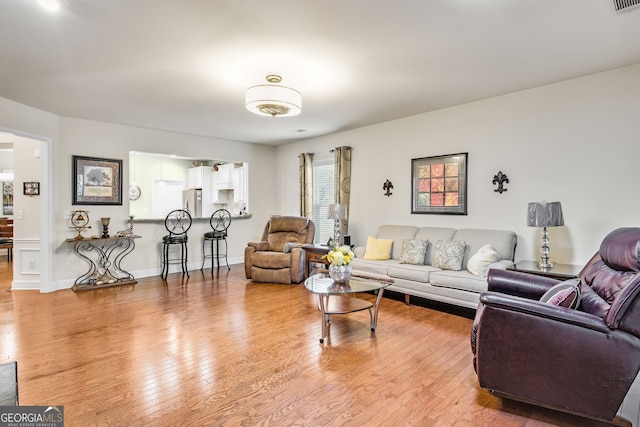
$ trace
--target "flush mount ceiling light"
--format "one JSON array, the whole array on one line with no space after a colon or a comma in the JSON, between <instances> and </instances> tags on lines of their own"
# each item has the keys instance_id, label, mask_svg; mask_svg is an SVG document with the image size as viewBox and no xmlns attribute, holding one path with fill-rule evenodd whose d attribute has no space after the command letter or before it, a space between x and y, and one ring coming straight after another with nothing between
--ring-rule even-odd
<instances>
[{"instance_id":1,"label":"flush mount ceiling light","mask_svg":"<svg viewBox=\"0 0 640 427\"><path fill-rule=\"evenodd\" d=\"M53 12L57 11L63 7L67 7L68 5L67 1L65 0L38 0L39 5L48 11Z\"/></svg>"},{"instance_id":2,"label":"flush mount ceiling light","mask_svg":"<svg viewBox=\"0 0 640 427\"><path fill-rule=\"evenodd\" d=\"M278 116L294 116L300 114L302 97L300 92L288 87L277 85L282 81L282 77L277 74L267 74L266 79L269 84L252 86L246 90L246 108L255 114L275 117Z\"/></svg>"}]
</instances>

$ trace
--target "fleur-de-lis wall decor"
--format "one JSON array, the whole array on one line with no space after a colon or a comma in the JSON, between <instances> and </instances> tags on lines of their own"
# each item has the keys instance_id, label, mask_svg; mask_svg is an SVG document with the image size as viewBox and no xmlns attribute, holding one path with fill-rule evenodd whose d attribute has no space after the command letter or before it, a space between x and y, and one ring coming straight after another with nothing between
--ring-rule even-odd
<instances>
[{"instance_id":1,"label":"fleur-de-lis wall decor","mask_svg":"<svg viewBox=\"0 0 640 427\"><path fill-rule=\"evenodd\" d=\"M509 189L505 188L504 189L504 184L509 183L509 180L506 174L504 174L500 170L494 177L492 183L495 184L493 185L498 184L498 188L493 190L495 191L494 192L502 193L507 191Z\"/></svg>"},{"instance_id":2,"label":"fleur-de-lis wall decor","mask_svg":"<svg viewBox=\"0 0 640 427\"><path fill-rule=\"evenodd\" d=\"M393 189L393 186L391 182L387 179L383 185L383 190L385 190L384 196L389 196L393 193L389 190Z\"/></svg>"}]
</instances>

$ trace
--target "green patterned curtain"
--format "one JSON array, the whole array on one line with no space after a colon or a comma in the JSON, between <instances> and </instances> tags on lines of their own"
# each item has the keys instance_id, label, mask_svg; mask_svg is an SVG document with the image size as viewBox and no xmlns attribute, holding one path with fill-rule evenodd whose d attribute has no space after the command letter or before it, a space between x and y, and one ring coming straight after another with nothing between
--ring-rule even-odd
<instances>
[{"instance_id":1,"label":"green patterned curtain","mask_svg":"<svg viewBox=\"0 0 640 427\"><path fill-rule=\"evenodd\" d=\"M313 219L313 157L314 153L301 153L299 156L300 204L300 215L308 218Z\"/></svg>"},{"instance_id":2,"label":"green patterned curtain","mask_svg":"<svg viewBox=\"0 0 640 427\"><path fill-rule=\"evenodd\" d=\"M340 236L348 235L350 192L351 170L351 164L352 148L348 146L343 146L334 148L335 159L334 186L335 203L346 205L346 217L341 223Z\"/></svg>"}]
</instances>

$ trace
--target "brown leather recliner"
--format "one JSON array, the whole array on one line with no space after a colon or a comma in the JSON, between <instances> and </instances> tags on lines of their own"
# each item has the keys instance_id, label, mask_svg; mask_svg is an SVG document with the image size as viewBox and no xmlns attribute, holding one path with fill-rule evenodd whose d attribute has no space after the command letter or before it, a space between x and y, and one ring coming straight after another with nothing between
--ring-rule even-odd
<instances>
[{"instance_id":1,"label":"brown leather recliner","mask_svg":"<svg viewBox=\"0 0 640 427\"><path fill-rule=\"evenodd\" d=\"M304 279L305 253L301 246L308 243L313 243L315 231L315 224L311 219L303 217L287 216L273 216L266 225L260 242L250 242L245 249L244 262L246 278L256 282L295 284L299 283Z\"/></svg>"},{"instance_id":2,"label":"brown leather recliner","mask_svg":"<svg viewBox=\"0 0 640 427\"><path fill-rule=\"evenodd\" d=\"M505 270L490 269L488 280L488 292L482 293L471 334L471 344L474 355L474 366L481 387L489 389L497 395L596 419L613 420L640 369L640 228L621 228L610 233L603 241L598 251L580 273L581 300L576 310L557 306L538 301L545 292L559 281L546 277Z\"/></svg>"}]
</instances>

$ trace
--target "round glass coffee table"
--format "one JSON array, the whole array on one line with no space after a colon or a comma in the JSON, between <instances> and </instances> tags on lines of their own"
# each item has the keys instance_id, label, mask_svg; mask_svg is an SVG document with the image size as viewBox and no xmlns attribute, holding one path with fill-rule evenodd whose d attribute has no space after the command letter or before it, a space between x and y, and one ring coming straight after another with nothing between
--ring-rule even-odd
<instances>
[{"instance_id":1,"label":"round glass coffee table","mask_svg":"<svg viewBox=\"0 0 640 427\"><path fill-rule=\"evenodd\" d=\"M335 314L345 314L365 310L369 310L371 324L370 329L374 333L377 325L378 309L385 288L393 283L392 279L388 278L369 278L352 276L346 283L342 284L336 283L325 273L319 273L311 276L305 280L304 284L306 289L313 293L318 295L319 307L322 317L322 336L319 343L324 343L325 339L328 338L328 332L330 321L330 315ZM346 295L356 293L364 292L377 291L377 297L374 304L366 300Z\"/></svg>"}]
</instances>

